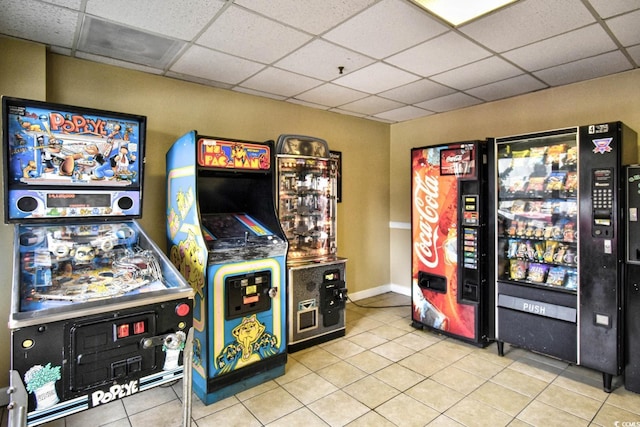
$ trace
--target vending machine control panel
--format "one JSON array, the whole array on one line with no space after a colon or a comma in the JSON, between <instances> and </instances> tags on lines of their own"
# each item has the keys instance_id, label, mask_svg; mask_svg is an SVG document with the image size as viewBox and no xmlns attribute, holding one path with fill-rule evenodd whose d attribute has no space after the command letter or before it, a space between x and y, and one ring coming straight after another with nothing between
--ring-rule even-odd
<instances>
[{"instance_id":1,"label":"vending machine control panel","mask_svg":"<svg viewBox=\"0 0 640 427\"><path fill-rule=\"evenodd\" d=\"M613 216L614 186L614 173L612 169L592 169L592 186L591 190L592 196L593 221L592 226L592 237L605 238L609 239L613 237Z\"/></svg>"}]
</instances>

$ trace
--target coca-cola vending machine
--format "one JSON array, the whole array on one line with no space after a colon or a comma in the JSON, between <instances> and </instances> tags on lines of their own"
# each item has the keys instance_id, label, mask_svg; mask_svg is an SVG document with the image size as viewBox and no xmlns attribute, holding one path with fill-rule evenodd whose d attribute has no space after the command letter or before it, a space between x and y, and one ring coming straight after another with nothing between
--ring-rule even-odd
<instances>
[{"instance_id":1,"label":"coca-cola vending machine","mask_svg":"<svg viewBox=\"0 0 640 427\"><path fill-rule=\"evenodd\" d=\"M472 141L411 149L412 199L411 222L412 244L412 325L417 328L427 328L481 346L487 345L493 338L493 290L486 278L487 273L486 226L487 160L485 141Z\"/></svg>"}]
</instances>

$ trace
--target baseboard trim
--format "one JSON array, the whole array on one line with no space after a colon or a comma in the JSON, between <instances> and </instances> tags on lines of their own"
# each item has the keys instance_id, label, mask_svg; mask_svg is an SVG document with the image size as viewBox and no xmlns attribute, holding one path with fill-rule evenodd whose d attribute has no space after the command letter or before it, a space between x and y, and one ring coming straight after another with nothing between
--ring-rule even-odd
<instances>
[{"instance_id":1,"label":"baseboard trim","mask_svg":"<svg viewBox=\"0 0 640 427\"><path fill-rule=\"evenodd\" d=\"M392 292L407 296L411 296L410 289L404 286L394 284L387 284L372 288L357 292L348 292L349 300L356 301L372 297L383 294L388 292Z\"/></svg>"}]
</instances>

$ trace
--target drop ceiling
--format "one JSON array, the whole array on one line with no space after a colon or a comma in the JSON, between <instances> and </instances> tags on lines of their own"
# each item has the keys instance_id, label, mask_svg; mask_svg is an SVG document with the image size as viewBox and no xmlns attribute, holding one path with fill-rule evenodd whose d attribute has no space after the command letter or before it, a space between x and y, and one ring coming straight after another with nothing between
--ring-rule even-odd
<instances>
[{"instance_id":1,"label":"drop ceiling","mask_svg":"<svg viewBox=\"0 0 640 427\"><path fill-rule=\"evenodd\" d=\"M631 70L640 66L640 0L521 0L456 28L420 9L409 0L7 0L0 0L0 35L47 44L51 52L312 107L389 123L399 122Z\"/></svg>"}]
</instances>

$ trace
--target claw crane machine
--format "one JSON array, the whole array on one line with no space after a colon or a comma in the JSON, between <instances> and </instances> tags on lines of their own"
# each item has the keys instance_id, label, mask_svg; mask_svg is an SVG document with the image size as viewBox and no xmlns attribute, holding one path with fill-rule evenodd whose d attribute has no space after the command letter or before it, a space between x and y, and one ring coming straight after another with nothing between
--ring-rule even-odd
<instances>
[{"instance_id":1,"label":"claw crane machine","mask_svg":"<svg viewBox=\"0 0 640 427\"><path fill-rule=\"evenodd\" d=\"M191 321L193 290L135 220L141 218L146 117L14 98L2 97L4 201L5 222L15 225L10 317L12 382L15 377L27 391L27 402L11 409L31 427L183 378L182 353Z\"/></svg>"},{"instance_id":2,"label":"claw crane machine","mask_svg":"<svg viewBox=\"0 0 640 427\"><path fill-rule=\"evenodd\" d=\"M190 131L177 140L167 153L167 229L170 258L195 290L194 314L193 388L198 397L207 405L284 374L287 357L285 262L287 243L277 218L273 194L274 180L273 141L262 143L199 135L194 131Z\"/></svg>"},{"instance_id":3,"label":"claw crane machine","mask_svg":"<svg viewBox=\"0 0 640 427\"><path fill-rule=\"evenodd\" d=\"M346 271L346 259L337 256L336 234L337 202L337 169L336 160L332 158L326 141L315 137L284 134L279 137L277 143L277 163L278 169L277 192L279 218L290 246L287 257L288 287L289 352L294 352L345 335Z\"/></svg>"}]
</instances>

